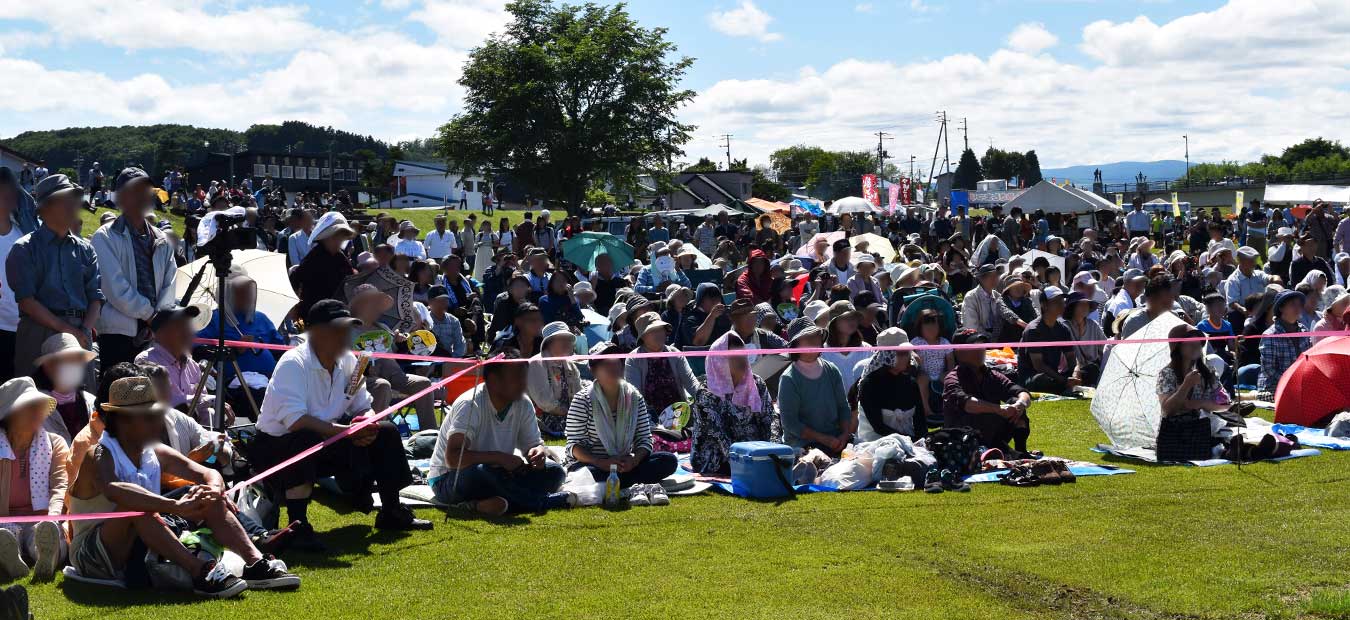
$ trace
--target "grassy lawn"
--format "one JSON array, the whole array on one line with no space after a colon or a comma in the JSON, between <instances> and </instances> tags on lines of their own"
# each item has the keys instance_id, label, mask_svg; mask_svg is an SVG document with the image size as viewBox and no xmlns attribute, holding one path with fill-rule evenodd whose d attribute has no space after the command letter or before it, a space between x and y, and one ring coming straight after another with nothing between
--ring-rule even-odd
<instances>
[{"instance_id":1,"label":"grassy lawn","mask_svg":"<svg viewBox=\"0 0 1350 620\"><path fill-rule=\"evenodd\" d=\"M402 221L406 219L410 220L424 233L434 230L434 217L443 212L439 210L424 210L395 209L382 211ZM83 223L83 231L87 236L97 229L99 220L104 212L118 213L114 210L99 208L96 213L81 212ZM494 231L501 217L506 217L513 226L523 220L524 211L498 209L491 218ZM181 235L185 218L165 212L156 212L160 218L167 218L172 221L174 230ZM477 211L450 211L448 219L463 222L471 212L478 214L478 222L484 221L482 214ZM381 211L371 210L367 212L373 216Z\"/></svg>"},{"instance_id":2,"label":"grassy lawn","mask_svg":"<svg viewBox=\"0 0 1350 620\"><path fill-rule=\"evenodd\" d=\"M335 500L310 511L336 555L286 557L306 581L295 593L248 593L235 601L203 602L179 594L115 592L61 581L30 587L36 618L121 618L452 618L479 617L714 618L1148 618L1350 618L1350 540L1341 534L1350 518L1350 455L1325 452L1320 456L1276 464L1198 468L1137 466L1138 474L1082 479L1076 485L1023 489L978 484L970 494L816 494L781 502L755 502L714 494L675 499L668 508L643 508L614 513L589 508L495 521L444 519L437 511L422 511L436 521L435 531L404 536L372 531L372 517L345 513ZM1064 457L1103 460L1087 449L1103 438L1082 401L1033 405L1033 446Z\"/></svg>"}]
</instances>

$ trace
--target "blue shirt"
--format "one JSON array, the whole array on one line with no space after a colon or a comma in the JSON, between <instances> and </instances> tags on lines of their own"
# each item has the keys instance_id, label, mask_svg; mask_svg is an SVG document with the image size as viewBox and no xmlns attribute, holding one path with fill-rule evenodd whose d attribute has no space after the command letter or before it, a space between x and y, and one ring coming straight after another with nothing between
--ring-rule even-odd
<instances>
[{"instance_id":1,"label":"blue shirt","mask_svg":"<svg viewBox=\"0 0 1350 620\"><path fill-rule=\"evenodd\" d=\"M270 318L260 312L255 312L251 322L246 322L242 313L237 313L235 319L237 326L227 321L224 330L226 340L243 340L247 336L251 336L256 343L284 345L288 343L277 330ZM244 372L255 372L270 378L276 365L278 353L268 349L252 348L237 348L236 353L240 370ZM215 340L219 333L219 309L213 311L209 324L197 333L197 337ZM225 369L226 381L233 381L234 373L233 365L226 365Z\"/></svg>"},{"instance_id":2,"label":"blue shirt","mask_svg":"<svg viewBox=\"0 0 1350 620\"><path fill-rule=\"evenodd\" d=\"M96 255L91 244L70 232L59 238L48 226L41 226L34 232L24 236L16 241L6 261L6 273L16 301L34 298L51 312L84 311L94 302L104 300Z\"/></svg>"},{"instance_id":3,"label":"blue shirt","mask_svg":"<svg viewBox=\"0 0 1350 620\"><path fill-rule=\"evenodd\" d=\"M127 225L123 219L123 225L128 231L132 243L137 284L137 292L153 305L158 298L158 291L156 287L153 265L154 243L154 238L148 228L142 233Z\"/></svg>"}]
</instances>

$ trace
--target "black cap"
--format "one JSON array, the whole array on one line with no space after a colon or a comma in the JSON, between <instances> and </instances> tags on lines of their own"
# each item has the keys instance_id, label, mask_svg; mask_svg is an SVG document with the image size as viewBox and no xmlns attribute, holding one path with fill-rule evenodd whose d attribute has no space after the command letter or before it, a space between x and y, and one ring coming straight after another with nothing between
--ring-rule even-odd
<instances>
[{"instance_id":1,"label":"black cap","mask_svg":"<svg viewBox=\"0 0 1350 620\"><path fill-rule=\"evenodd\" d=\"M449 297L448 289L444 286L436 285L438 286L432 286L428 289L427 296L429 300L432 300L444 297L445 298Z\"/></svg>"},{"instance_id":2,"label":"black cap","mask_svg":"<svg viewBox=\"0 0 1350 620\"><path fill-rule=\"evenodd\" d=\"M952 343L958 345L982 343L990 342L989 336L977 330L969 329L964 329L957 332L952 339Z\"/></svg>"},{"instance_id":3,"label":"black cap","mask_svg":"<svg viewBox=\"0 0 1350 620\"><path fill-rule=\"evenodd\" d=\"M152 331L157 331L172 322L179 320L188 320L200 316L200 308L193 306L184 307L180 306L174 306L174 307L158 311L154 314L149 322L149 326Z\"/></svg>"},{"instance_id":4,"label":"black cap","mask_svg":"<svg viewBox=\"0 0 1350 620\"><path fill-rule=\"evenodd\" d=\"M312 305L305 318L306 326L310 329L320 326L329 325L349 327L362 325L362 321L353 317L347 305L340 301L332 299L323 299Z\"/></svg>"},{"instance_id":5,"label":"black cap","mask_svg":"<svg viewBox=\"0 0 1350 620\"><path fill-rule=\"evenodd\" d=\"M150 182L150 177L145 171L137 167L127 167L118 174L114 182L113 187L113 191L120 191L127 186L132 183L144 181L145 182Z\"/></svg>"},{"instance_id":6,"label":"black cap","mask_svg":"<svg viewBox=\"0 0 1350 620\"><path fill-rule=\"evenodd\" d=\"M997 266L989 264L985 264L977 268L975 272L976 277L978 278L990 273L995 273L997 270Z\"/></svg>"},{"instance_id":7,"label":"black cap","mask_svg":"<svg viewBox=\"0 0 1350 620\"><path fill-rule=\"evenodd\" d=\"M849 242L845 239L840 239L835 241L832 247L834 252L838 252L850 248Z\"/></svg>"}]
</instances>

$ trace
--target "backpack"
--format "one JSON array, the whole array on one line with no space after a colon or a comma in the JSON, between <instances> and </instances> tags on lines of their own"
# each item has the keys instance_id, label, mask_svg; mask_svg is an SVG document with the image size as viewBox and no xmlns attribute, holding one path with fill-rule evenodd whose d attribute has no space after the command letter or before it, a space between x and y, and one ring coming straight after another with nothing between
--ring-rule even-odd
<instances>
[{"instance_id":1,"label":"backpack","mask_svg":"<svg viewBox=\"0 0 1350 620\"><path fill-rule=\"evenodd\" d=\"M937 460L935 468L939 470L949 470L960 477L980 472L980 435L975 429L967 427L956 428L945 428L934 432L927 438L927 446Z\"/></svg>"}]
</instances>

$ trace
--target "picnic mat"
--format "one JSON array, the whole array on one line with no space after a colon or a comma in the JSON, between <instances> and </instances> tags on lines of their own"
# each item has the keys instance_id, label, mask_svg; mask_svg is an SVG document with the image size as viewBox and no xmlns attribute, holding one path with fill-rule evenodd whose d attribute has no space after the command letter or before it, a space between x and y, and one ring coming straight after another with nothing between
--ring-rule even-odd
<instances>
[{"instance_id":1,"label":"picnic mat","mask_svg":"<svg viewBox=\"0 0 1350 620\"><path fill-rule=\"evenodd\" d=\"M1087 463L1070 464L1070 469L1077 477L1106 476L1137 473L1133 470ZM964 481L974 484L979 483L997 483L1009 470L993 470L967 476ZM809 485L796 485L793 489L798 493L829 492L844 492L834 486L811 484ZM730 494L732 490L730 478L706 477L700 477L699 480L708 480L713 487ZM878 491L877 485L873 485L854 491ZM916 483L915 490L922 491L923 485L921 481Z\"/></svg>"},{"instance_id":2,"label":"picnic mat","mask_svg":"<svg viewBox=\"0 0 1350 620\"><path fill-rule=\"evenodd\" d=\"M1231 464L1230 460L1220 458L1201 460L1194 460L1182 462L1161 462L1157 459L1155 450L1144 448L1122 449L1108 444L1099 444L1091 451L1156 464L1182 464L1200 467L1206 467ZM1283 461L1297 458L1315 456L1321 452L1313 447L1295 450L1288 456L1270 459L1268 461Z\"/></svg>"},{"instance_id":3,"label":"picnic mat","mask_svg":"<svg viewBox=\"0 0 1350 620\"><path fill-rule=\"evenodd\" d=\"M1341 438L1328 436L1325 429L1311 428L1293 424L1274 424L1271 429L1277 433L1293 435L1304 446L1322 448L1339 451L1344 450L1350 450L1350 438Z\"/></svg>"}]
</instances>

